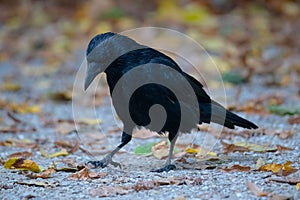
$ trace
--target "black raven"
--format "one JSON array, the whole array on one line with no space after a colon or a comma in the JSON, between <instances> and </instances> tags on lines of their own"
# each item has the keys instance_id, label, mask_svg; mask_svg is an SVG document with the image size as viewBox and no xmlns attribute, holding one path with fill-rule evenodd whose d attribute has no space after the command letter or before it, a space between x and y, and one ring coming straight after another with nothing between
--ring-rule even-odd
<instances>
[{"instance_id":1,"label":"black raven","mask_svg":"<svg viewBox=\"0 0 300 200\"><path fill-rule=\"evenodd\" d=\"M155 171L159 172L172 170L176 168L171 162L172 155L175 143L179 132L187 132L196 127L197 124L214 122L225 126L232 129L237 126L249 129L254 129L258 128L255 124L227 110L219 104L211 99L203 89L203 85L194 78L183 71L181 69L176 62L166 55L150 47L139 44L128 37L118 34L109 32L97 35L90 41L86 52L87 64L87 68L84 88L86 90L97 75L102 72L106 73L106 76L112 99L112 102L119 117L123 121L124 127L122 135L121 144L109 154L102 161L89 161L88 163L92 164L96 167L105 167L109 164L116 166L121 166L112 160L113 155L117 152L131 140L132 136L132 130L137 126L144 126L161 134L168 133L168 138L171 142L170 146L169 155L165 166Z\"/></svg>"}]
</instances>

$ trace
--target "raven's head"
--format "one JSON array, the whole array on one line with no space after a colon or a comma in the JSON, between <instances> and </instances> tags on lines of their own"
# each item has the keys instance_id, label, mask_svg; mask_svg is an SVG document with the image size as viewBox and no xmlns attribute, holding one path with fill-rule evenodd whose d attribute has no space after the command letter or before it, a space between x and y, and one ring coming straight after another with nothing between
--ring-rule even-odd
<instances>
[{"instance_id":1,"label":"raven's head","mask_svg":"<svg viewBox=\"0 0 300 200\"><path fill-rule=\"evenodd\" d=\"M133 40L128 37L110 32L106 32L108 33L99 34L93 37L89 43L86 51L87 65L87 69L84 88L86 90L94 79L99 73L104 72L107 67L116 59L120 56L128 52L136 49L143 48L143 46L137 43Z\"/></svg>"},{"instance_id":2,"label":"raven's head","mask_svg":"<svg viewBox=\"0 0 300 200\"><path fill-rule=\"evenodd\" d=\"M84 89L86 90L97 75L105 70L104 67L102 67L101 63L104 58L109 55L105 55L106 49L108 49L108 48L105 41L117 34L110 32L106 32L108 33L99 34L93 37L89 43L86 52L87 64L87 68L85 80Z\"/></svg>"},{"instance_id":3,"label":"raven's head","mask_svg":"<svg viewBox=\"0 0 300 200\"><path fill-rule=\"evenodd\" d=\"M94 49L94 48L100 44L107 39L115 35L115 33L110 32L106 32L108 33L99 34L93 37L89 43L86 51L86 55L88 58L88 56Z\"/></svg>"}]
</instances>

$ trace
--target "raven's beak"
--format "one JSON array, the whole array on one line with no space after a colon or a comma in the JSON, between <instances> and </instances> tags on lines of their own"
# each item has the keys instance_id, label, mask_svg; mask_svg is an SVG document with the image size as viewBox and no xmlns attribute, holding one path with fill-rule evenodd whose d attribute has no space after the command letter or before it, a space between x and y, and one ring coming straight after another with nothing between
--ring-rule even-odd
<instances>
[{"instance_id":1,"label":"raven's beak","mask_svg":"<svg viewBox=\"0 0 300 200\"><path fill-rule=\"evenodd\" d=\"M96 64L97 63L88 63L87 66L86 75L85 77L84 90L88 90L87 89L94 79L96 75L97 75L95 70L94 69L94 68Z\"/></svg>"}]
</instances>

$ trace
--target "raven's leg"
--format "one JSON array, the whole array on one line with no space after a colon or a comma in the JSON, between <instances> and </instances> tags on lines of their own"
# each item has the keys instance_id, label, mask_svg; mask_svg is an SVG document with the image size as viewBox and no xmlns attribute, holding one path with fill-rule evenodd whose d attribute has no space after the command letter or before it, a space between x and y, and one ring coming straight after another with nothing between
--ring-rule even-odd
<instances>
[{"instance_id":1,"label":"raven's leg","mask_svg":"<svg viewBox=\"0 0 300 200\"><path fill-rule=\"evenodd\" d=\"M127 144L129 143L133 136L126 133L123 131L122 135L121 144L116 147L113 151L105 156L102 160L98 161L88 161L87 164L91 164L92 165L96 168L100 168L99 167L103 168L109 165L110 164L116 167L120 167L121 169L121 164L112 160L112 157L123 147Z\"/></svg>"},{"instance_id":2,"label":"raven's leg","mask_svg":"<svg viewBox=\"0 0 300 200\"><path fill-rule=\"evenodd\" d=\"M175 145L178 135L177 133L176 135L171 141L169 136L169 139L171 142L168 156L165 166L161 168L156 170L152 170L151 172L160 172L158 173L164 172L168 172L168 171L176 169L176 167L173 163L172 165L171 163L173 152ZM170 134L168 135L170 136Z\"/></svg>"}]
</instances>

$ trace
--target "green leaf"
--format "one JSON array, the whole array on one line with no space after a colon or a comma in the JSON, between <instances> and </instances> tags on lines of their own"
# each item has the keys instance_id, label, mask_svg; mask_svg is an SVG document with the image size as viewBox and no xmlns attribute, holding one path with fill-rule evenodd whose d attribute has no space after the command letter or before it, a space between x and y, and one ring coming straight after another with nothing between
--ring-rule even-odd
<instances>
[{"instance_id":1,"label":"green leaf","mask_svg":"<svg viewBox=\"0 0 300 200\"><path fill-rule=\"evenodd\" d=\"M240 74L235 72L227 72L223 74L222 77L223 81L226 82L234 84L245 83L246 81L244 77Z\"/></svg>"},{"instance_id":2,"label":"green leaf","mask_svg":"<svg viewBox=\"0 0 300 200\"><path fill-rule=\"evenodd\" d=\"M274 105L270 105L268 108L270 113L276 114L279 115L293 115L300 114L300 107L292 107L286 106L280 105L282 106Z\"/></svg>"},{"instance_id":3,"label":"green leaf","mask_svg":"<svg viewBox=\"0 0 300 200\"><path fill-rule=\"evenodd\" d=\"M145 145L138 146L134 149L134 153L138 155L151 155L152 153L152 147L156 144L157 144L156 142L152 142L150 143L149 143Z\"/></svg>"}]
</instances>

